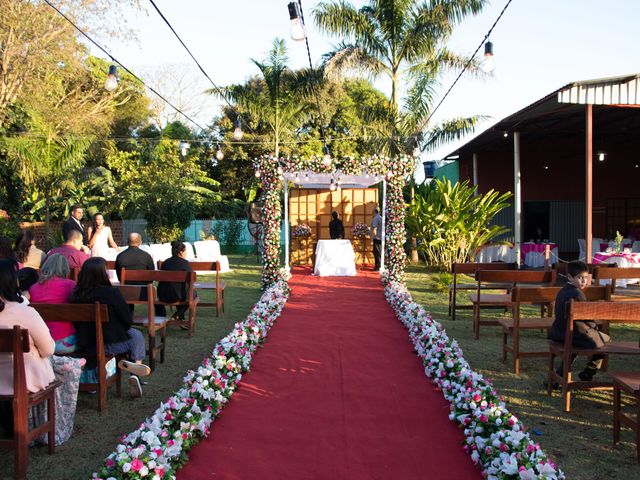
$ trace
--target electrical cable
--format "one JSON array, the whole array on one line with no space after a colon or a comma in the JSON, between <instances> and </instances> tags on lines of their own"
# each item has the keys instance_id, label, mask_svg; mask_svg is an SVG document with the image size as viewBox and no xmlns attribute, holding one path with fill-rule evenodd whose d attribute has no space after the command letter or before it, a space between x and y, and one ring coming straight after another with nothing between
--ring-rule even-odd
<instances>
[{"instance_id":1,"label":"electrical cable","mask_svg":"<svg viewBox=\"0 0 640 480\"><path fill-rule=\"evenodd\" d=\"M434 109L431 112L424 123L424 125L428 125L430 120L442 104L461 77L468 68L472 62L478 52L482 47L490 36L490 35L508 7L511 4L512 0L508 0L497 18L479 45L466 63L463 68Z\"/></svg>"},{"instance_id":2,"label":"electrical cable","mask_svg":"<svg viewBox=\"0 0 640 480\"><path fill-rule=\"evenodd\" d=\"M152 92L181 115L203 131L207 131L207 129L203 127L180 109L174 105L156 90L148 85L139 77L119 61L116 58L89 35L80 28L66 15L48 0L43 1L52 8L95 46L135 79Z\"/></svg>"},{"instance_id":3,"label":"electrical cable","mask_svg":"<svg viewBox=\"0 0 640 480\"><path fill-rule=\"evenodd\" d=\"M238 111L238 116L242 115L239 110L230 103L220 87L216 85L208 74L204 69L168 20L153 0L149 0L151 4L162 19L195 63L199 69L211 84L216 91L229 107ZM255 134L246 120L244 123L251 134Z\"/></svg>"}]
</instances>

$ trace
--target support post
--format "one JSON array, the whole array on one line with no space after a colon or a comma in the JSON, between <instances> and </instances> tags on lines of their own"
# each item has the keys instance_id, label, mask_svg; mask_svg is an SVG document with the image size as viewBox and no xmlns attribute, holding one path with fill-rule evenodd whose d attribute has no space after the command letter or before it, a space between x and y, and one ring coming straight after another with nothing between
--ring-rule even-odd
<instances>
[{"instance_id":1,"label":"support post","mask_svg":"<svg viewBox=\"0 0 640 480\"><path fill-rule=\"evenodd\" d=\"M522 205L521 194L521 173L520 166L521 162L520 153L520 133L515 131L513 136L514 142L514 214L514 237L516 261L519 267L521 263L521 237L522 233L521 222Z\"/></svg>"},{"instance_id":2,"label":"support post","mask_svg":"<svg viewBox=\"0 0 640 480\"><path fill-rule=\"evenodd\" d=\"M289 209L288 202L289 200L288 183L286 176L284 179L284 218L285 240L285 269L289 270L290 266L290 260L289 237Z\"/></svg>"},{"instance_id":3,"label":"support post","mask_svg":"<svg viewBox=\"0 0 640 480\"><path fill-rule=\"evenodd\" d=\"M478 155L477 153L473 153L473 183L474 187L476 187L474 195L478 196L478 170L477 163Z\"/></svg>"},{"instance_id":4,"label":"support post","mask_svg":"<svg viewBox=\"0 0 640 480\"><path fill-rule=\"evenodd\" d=\"M385 271L385 248L386 226L386 194L387 184L386 179L383 179L383 186L382 193L383 191L382 211L381 242L380 265L380 271L381 273Z\"/></svg>"},{"instance_id":5,"label":"support post","mask_svg":"<svg viewBox=\"0 0 640 480\"><path fill-rule=\"evenodd\" d=\"M593 212L592 204L593 200L592 196L593 178L593 147L592 143L593 129L593 106L587 103L586 108L586 173L585 196L586 220L585 225L586 229L585 236L585 263L592 263L592 210Z\"/></svg>"}]
</instances>

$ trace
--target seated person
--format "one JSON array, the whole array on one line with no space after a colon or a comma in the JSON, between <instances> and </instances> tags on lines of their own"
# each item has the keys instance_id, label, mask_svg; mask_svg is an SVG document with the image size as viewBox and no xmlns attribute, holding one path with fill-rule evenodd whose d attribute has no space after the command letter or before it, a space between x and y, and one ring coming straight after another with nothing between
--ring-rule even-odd
<instances>
[{"instance_id":1,"label":"seated person","mask_svg":"<svg viewBox=\"0 0 640 480\"><path fill-rule=\"evenodd\" d=\"M29 229L25 229L20 232L16 239L15 246L15 253L18 260L22 265L24 267L29 267L35 269L39 269L46 256L44 252L38 249L35 245L35 240L33 232Z\"/></svg>"},{"instance_id":2,"label":"seated person","mask_svg":"<svg viewBox=\"0 0 640 480\"><path fill-rule=\"evenodd\" d=\"M580 261L573 261L568 263L567 270L567 283L558 293L555 303L555 318L547 338L557 342L564 342L567 323L565 312L567 302L571 300L578 301L587 301L583 291L588 284L589 278L587 265ZM592 321L579 321L575 323L573 335L573 346L585 348L600 348L610 341L610 337L599 330L597 324ZM589 360L585 369L578 374L579 378L584 381L591 381L598 370L601 366L604 355L593 355ZM555 372L562 376L563 366L562 363Z\"/></svg>"},{"instance_id":3,"label":"seated person","mask_svg":"<svg viewBox=\"0 0 640 480\"><path fill-rule=\"evenodd\" d=\"M343 223L338 217L338 214L335 210L332 214L332 219L329 224L330 236L331 239L343 239L345 235Z\"/></svg>"},{"instance_id":4,"label":"seated person","mask_svg":"<svg viewBox=\"0 0 640 480\"><path fill-rule=\"evenodd\" d=\"M146 355L144 336L140 331L132 327L133 323L131 313L125 300L118 288L112 286L109 280L106 267L106 261L101 257L91 257L85 261L80 272L77 283L71 295L71 303L93 304L97 302L108 305L109 321L103 325L103 336L105 344L105 353L112 355L126 354L131 361L121 360L118 366L123 370L130 371L130 393L133 398L142 397L142 387L138 376L145 376L150 374L150 368L142 363ZM89 323L76 323L77 342L79 347L90 353L95 351L95 326Z\"/></svg>"},{"instance_id":5,"label":"seated person","mask_svg":"<svg viewBox=\"0 0 640 480\"><path fill-rule=\"evenodd\" d=\"M68 260L63 256L56 253L47 257L40 270L40 276L37 282L29 290L31 303L47 303L52 304L69 303L76 282L68 278L70 270ZM48 327L55 342L55 353L62 354L70 353L76 350L77 340L73 323L69 322L47 322Z\"/></svg>"},{"instance_id":6,"label":"seated person","mask_svg":"<svg viewBox=\"0 0 640 480\"><path fill-rule=\"evenodd\" d=\"M47 253L50 255L58 253L64 256L68 261L70 269L80 268L87 259L91 258L89 254L85 253L84 249L87 249L83 244L83 234L76 230L68 230L66 241L60 246L52 249Z\"/></svg>"},{"instance_id":7,"label":"seated person","mask_svg":"<svg viewBox=\"0 0 640 480\"><path fill-rule=\"evenodd\" d=\"M186 259L187 254L186 247L183 242L177 241L171 242L172 256L162 263L161 271L181 271L192 272L190 264ZM183 302L187 300L187 284L183 282L159 282L157 291L159 300L169 303L178 302ZM171 320L185 320L185 314L188 309L188 305L178 305L176 311L172 316ZM163 312L161 316L165 316L167 312ZM188 329L186 325L181 328Z\"/></svg>"},{"instance_id":8,"label":"seated person","mask_svg":"<svg viewBox=\"0 0 640 480\"><path fill-rule=\"evenodd\" d=\"M55 343L45 323L37 311L28 306L28 302L21 295L18 285L18 264L12 259L0 259L0 328L7 329L16 325L29 330L30 351L24 355L26 385L29 392L35 393L47 387L55 378L53 369L49 359L54 353ZM0 354L0 395L13 395L13 361L10 354ZM12 407L10 402L0 402L0 418L5 429L11 432L13 428Z\"/></svg>"}]
</instances>

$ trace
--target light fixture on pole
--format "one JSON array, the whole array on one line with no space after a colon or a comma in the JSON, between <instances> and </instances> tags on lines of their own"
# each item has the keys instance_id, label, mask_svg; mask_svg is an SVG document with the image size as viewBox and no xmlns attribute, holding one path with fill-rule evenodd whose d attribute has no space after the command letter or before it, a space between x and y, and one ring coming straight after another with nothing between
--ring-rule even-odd
<instances>
[{"instance_id":1,"label":"light fixture on pole","mask_svg":"<svg viewBox=\"0 0 640 480\"><path fill-rule=\"evenodd\" d=\"M115 90L118 86L117 70L115 65L110 65L107 77L104 84L105 91L111 92Z\"/></svg>"},{"instance_id":2,"label":"light fixture on pole","mask_svg":"<svg viewBox=\"0 0 640 480\"><path fill-rule=\"evenodd\" d=\"M303 24L301 9L299 3L294 1L289 3L288 6L289 14L291 23L290 28L290 35L293 41L303 41L306 37L306 33L304 23Z\"/></svg>"},{"instance_id":3,"label":"light fixture on pole","mask_svg":"<svg viewBox=\"0 0 640 480\"><path fill-rule=\"evenodd\" d=\"M234 127L233 138L236 140L240 140L243 138L243 134L241 120L239 116L235 121L234 123Z\"/></svg>"},{"instance_id":4,"label":"light fixture on pole","mask_svg":"<svg viewBox=\"0 0 640 480\"><path fill-rule=\"evenodd\" d=\"M485 48L484 59L481 64L481 69L486 73L491 73L495 68L495 63L493 51L493 43L488 40L485 44Z\"/></svg>"}]
</instances>

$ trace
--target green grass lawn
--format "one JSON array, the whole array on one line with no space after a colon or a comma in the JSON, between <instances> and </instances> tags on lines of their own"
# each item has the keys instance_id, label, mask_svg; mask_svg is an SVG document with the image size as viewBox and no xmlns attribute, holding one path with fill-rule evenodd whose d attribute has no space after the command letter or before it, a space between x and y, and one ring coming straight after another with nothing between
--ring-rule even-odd
<instances>
[{"instance_id":1,"label":"green grass lawn","mask_svg":"<svg viewBox=\"0 0 640 480\"><path fill-rule=\"evenodd\" d=\"M473 368L492 381L503 396L512 412L522 420L529 430L538 429L543 435L532 435L553 458L564 471L569 479L623 479L640 478L640 468L637 463L632 431L622 429L622 443L617 447L612 447L612 395L611 391L589 392L585 391L573 393L571 414L563 414L559 392L552 397L547 396L542 384L546 378L547 359L527 359L523 361L520 375L512 374L511 363L501 363L501 333L498 327L482 327L480 341L473 338L471 311L459 311L455 322L448 319L447 292L441 288L447 283L439 275L427 273L424 266L410 266L407 271L407 283L415 301L423 305L433 318L444 325L450 337L458 340L467 360ZM613 339L636 341L640 338L640 326L618 325L611 328ZM640 358L615 356L609 362L609 370L640 370ZM542 349L546 346L545 333L525 331L523 344L525 348ZM578 358L575 363L574 372L584 366L585 358ZM496 311L486 314L483 310L483 316L502 315ZM467 293L459 293L459 299L466 298Z\"/></svg>"},{"instance_id":2,"label":"green grass lawn","mask_svg":"<svg viewBox=\"0 0 640 480\"><path fill-rule=\"evenodd\" d=\"M261 295L260 286L261 267L256 264L255 255L229 257L232 271L221 276L226 285L225 300L225 314L216 319L214 308L197 308L196 332L192 338L188 338L187 333L176 327L170 327L167 342L166 362L158 365L156 370L148 379L148 385L144 386L144 395L142 399L130 400L128 393L128 375L123 376L123 395L121 399L115 398L115 388L110 389L106 411L97 413L97 397L83 393L79 395L73 435L69 441L58 447L54 455L49 456L45 447L29 448L28 479L87 479L117 444L121 435L135 430L144 419L153 413L160 403L178 389L184 375L191 368L197 367L219 339L230 331L234 323L244 320L251 308ZM13 478L13 455L3 450L0 454L0 479ZM212 295L211 291L199 292L205 302Z\"/></svg>"}]
</instances>

